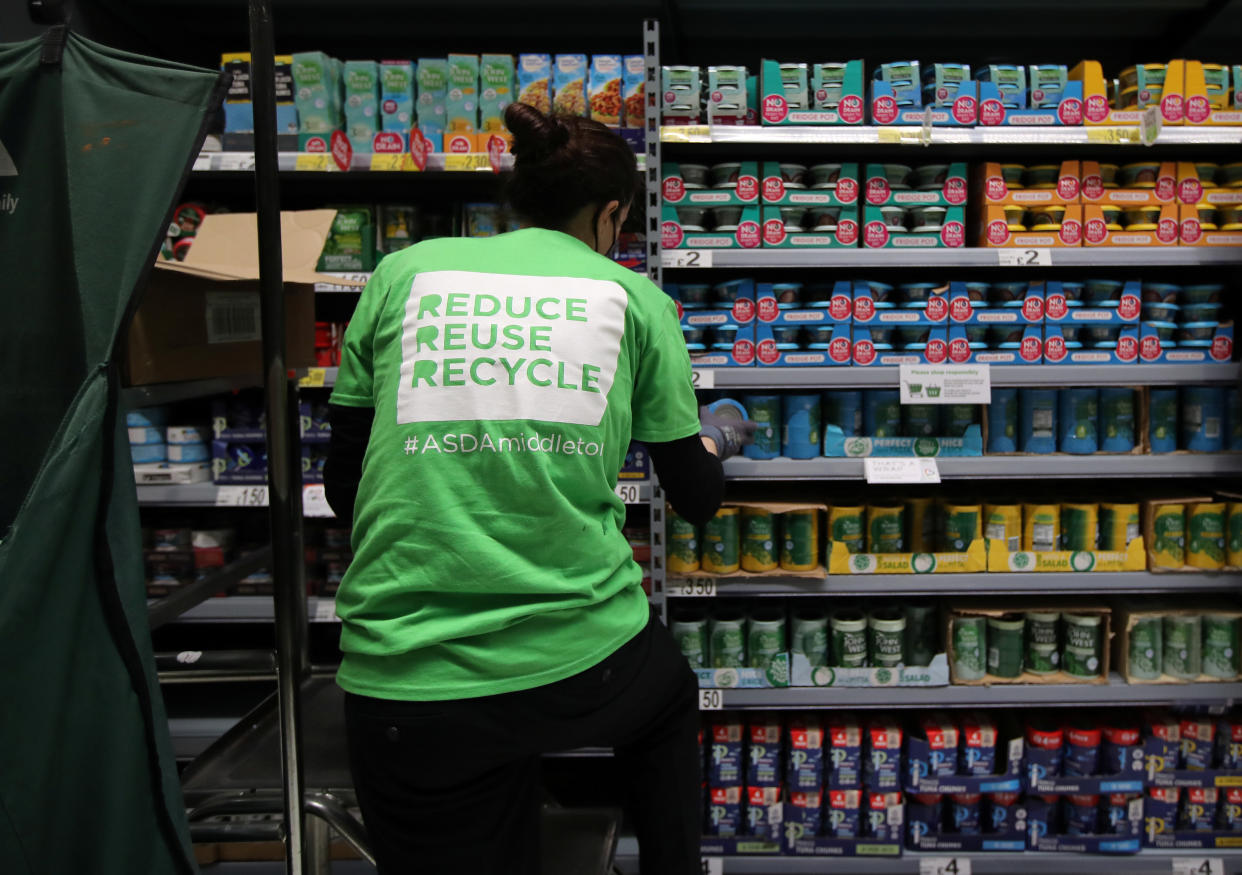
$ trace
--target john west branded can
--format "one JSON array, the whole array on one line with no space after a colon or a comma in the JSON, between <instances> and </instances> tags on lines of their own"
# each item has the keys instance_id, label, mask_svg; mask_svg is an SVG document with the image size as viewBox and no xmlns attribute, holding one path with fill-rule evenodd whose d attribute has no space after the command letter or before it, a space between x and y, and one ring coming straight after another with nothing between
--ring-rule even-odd
<instances>
[{"instance_id":1,"label":"john west branded can","mask_svg":"<svg viewBox=\"0 0 1242 875\"><path fill-rule=\"evenodd\" d=\"M1239 618L1236 614L1222 613L1204 613L1202 620L1202 659L1201 663L1203 673L1211 677L1224 680L1231 680L1239 674Z\"/></svg>"},{"instance_id":2,"label":"john west branded can","mask_svg":"<svg viewBox=\"0 0 1242 875\"><path fill-rule=\"evenodd\" d=\"M860 506L834 506L829 509L828 521L829 535L829 541L843 543L851 554L861 553L865 550L864 527L864 508Z\"/></svg>"},{"instance_id":3,"label":"john west branded can","mask_svg":"<svg viewBox=\"0 0 1242 875\"><path fill-rule=\"evenodd\" d=\"M694 525L669 509L667 513L668 551L668 572L675 574L687 573L698 571L700 567L698 536Z\"/></svg>"},{"instance_id":4,"label":"john west branded can","mask_svg":"<svg viewBox=\"0 0 1242 875\"><path fill-rule=\"evenodd\" d=\"M1152 680L1159 678L1163 671L1163 618L1158 615L1141 615L1133 619L1129 634L1129 645L1128 654L1129 674L1137 679Z\"/></svg>"},{"instance_id":5,"label":"john west branded can","mask_svg":"<svg viewBox=\"0 0 1242 875\"><path fill-rule=\"evenodd\" d=\"M716 612L710 623L710 660L712 668L739 668L746 665L746 652L745 619L739 611L721 610Z\"/></svg>"},{"instance_id":6,"label":"john west branded can","mask_svg":"<svg viewBox=\"0 0 1242 875\"><path fill-rule=\"evenodd\" d=\"M1207 502L1190 505L1187 517L1186 563L1193 567L1209 570L1219 570L1224 567L1226 556L1226 540L1225 523L1226 505L1222 502Z\"/></svg>"},{"instance_id":7,"label":"john west branded can","mask_svg":"<svg viewBox=\"0 0 1242 875\"><path fill-rule=\"evenodd\" d=\"M762 572L771 571L777 568L779 551L777 545L776 515L764 508L750 507L742 507L741 512L741 529L740 564L742 569L751 572Z\"/></svg>"},{"instance_id":8,"label":"john west branded can","mask_svg":"<svg viewBox=\"0 0 1242 875\"><path fill-rule=\"evenodd\" d=\"M1140 509L1138 503L1102 503L1099 508L1099 549L1106 551L1125 551L1131 542L1140 536Z\"/></svg>"},{"instance_id":9,"label":"john west branded can","mask_svg":"<svg viewBox=\"0 0 1242 875\"><path fill-rule=\"evenodd\" d=\"M987 641L986 618L976 616L954 616L951 622L951 634L953 650L953 662L952 666L954 677L961 680L980 680L985 676L987 665Z\"/></svg>"},{"instance_id":10,"label":"john west branded can","mask_svg":"<svg viewBox=\"0 0 1242 875\"><path fill-rule=\"evenodd\" d=\"M709 640L707 622L703 615L685 611L675 616L672 621L671 632L680 649L692 668L708 668L708 644Z\"/></svg>"},{"instance_id":11,"label":"john west branded can","mask_svg":"<svg viewBox=\"0 0 1242 875\"><path fill-rule=\"evenodd\" d=\"M779 562L781 568L793 571L801 571L812 570L818 566L818 545L819 511L814 509L788 511L781 515L782 519L783 539Z\"/></svg>"},{"instance_id":12,"label":"john west branded can","mask_svg":"<svg viewBox=\"0 0 1242 875\"><path fill-rule=\"evenodd\" d=\"M705 526L702 553L702 569L717 574L726 574L738 571L740 566L739 545L739 513L737 507L723 507L718 510L716 514Z\"/></svg>"}]
</instances>

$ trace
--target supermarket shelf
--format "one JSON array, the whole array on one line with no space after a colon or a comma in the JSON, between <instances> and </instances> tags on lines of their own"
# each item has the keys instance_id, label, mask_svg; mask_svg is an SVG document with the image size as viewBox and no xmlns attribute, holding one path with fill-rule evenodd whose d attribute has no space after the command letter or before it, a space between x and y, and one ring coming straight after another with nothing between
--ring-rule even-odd
<instances>
[{"instance_id":1,"label":"supermarket shelf","mask_svg":"<svg viewBox=\"0 0 1242 875\"><path fill-rule=\"evenodd\" d=\"M169 507L267 507L267 487L262 484L242 486L205 483L145 486L137 486L138 504L146 506ZM322 484L305 484L303 495L304 516L319 518L334 518L327 504ZM618 492L627 503L637 504L650 501L652 488L650 481L619 481Z\"/></svg>"},{"instance_id":2,"label":"supermarket shelf","mask_svg":"<svg viewBox=\"0 0 1242 875\"><path fill-rule=\"evenodd\" d=\"M205 151L200 153L192 168L195 174L252 172L254 168L254 156L252 152ZM424 172L473 172L493 173L487 153L451 154L439 152L429 154ZM309 175L314 173L341 172L326 153L278 152L278 170L283 173L297 172ZM350 172L415 174L421 171L387 170L372 170L373 153L355 152L351 158ZM500 171L513 169L513 155L500 155ZM645 155L639 153L636 157L640 173L645 169Z\"/></svg>"},{"instance_id":3,"label":"supermarket shelf","mask_svg":"<svg viewBox=\"0 0 1242 875\"><path fill-rule=\"evenodd\" d=\"M889 267L952 268L1002 267L999 253L1013 252L1005 249L959 248L914 250L898 249L821 249L817 250L739 249L698 250L711 258L701 258L698 266L684 266L680 269L729 268L802 268L829 267L846 269ZM1053 266L1120 267L1230 265L1242 264L1242 247L1099 247L1095 248L1068 248L1051 250L1051 262ZM684 250L666 250L662 254L664 269L673 269L678 255Z\"/></svg>"},{"instance_id":4,"label":"supermarket shelf","mask_svg":"<svg viewBox=\"0 0 1242 875\"><path fill-rule=\"evenodd\" d=\"M992 365L989 370L992 386L1148 386L1236 382L1242 375L1242 363L1202 365L1083 365L1079 366L1047 365ZM741 367L716 369L698 368L701 373L711 372L710 385L715 389L740 388L826 387L837 388L898 387L899 369L894 367L865 368L861 367L803 368Z\"/></svg>"},{"instance_id":5,"label":"supermarket shelf","mask_svg":"<svg viewBox=\"0 0 1242 875\"><path fill-rule=\"evenodd\" d=\"M1242 683L1202 683L1130 685L1113 673L1108 684L1046 684L951 685L946 687L882 687L860 688L838 687L801 687L723 690L723 709L857 708L992 707L1039 705L1052 706L1096 706L1202 704L1225 707L1242 700Z\"/></svg>"},{"instance_id":6,"label":"supermarket shelf","mask_svg":"<svg viewBox=\"0 0 1242 875\"><path fill-rule=\"evenodd\" d=\"M271 548L266 546L242 554L226 565L198 580L175 589L168 596L148 601L148 624L150 629L154 630L181 617L206 601L213 599L218 592L228 592L247 576L270 566L272 559Z\"/></svg>"},{"instance_id":7,"label":"supermarket shelf","mask_svg":"<svg viewBox=\"0 0 1242 875\"><path fill-rule=\"evenodd\" d=\"M1242 475L1242 453L1173 453L1149 455L1120 455L1100 454L1081 456L1057 454L942 458L937 460L941 478L972 479L1184 477L1227 475ZM864 476L864 460L851 458L820 458L805 460L786 459L760 460L733 458L724 463L725 477L734 480L861 480Z\"/></svg>"},{"instance_id":8,"label":"supermarket shelf","mask_svg":"<svg viewBox=\"0 0 1242 875\"><path fill-rule=\"evenodd\" d=\"M1235 574L1185 573L1158 574L1142 571L1138 572L1056 573L972 573L864 575L831 575L818 580L777 576L742 579L716 578L716 594L720 597L836 597L863 598L875 596L1008 595L1037 594L1073 595L1078 594L1165 594L1213 592L1237 592L1242 589L1242 576ZM668 598L678 598L678 587L671 580L665 591Z\"/></svg>"},{"instance_id":9,"label":"supermarket shelf","mask_svg":"<svg viewBox=\"0 0 1242 875\"><path fill-rule=\"evenodd\" d=\"M698 126L665 126L661 128L661 142L671 144L757 144L948 145L1141 145L1138 126L1118 127L1010 126L963 128L934 127L925 141L921 126ZM1242 144L1242 128L1165 127L1152 145L1221 145Z\"/></svg>"},{"instance_id":10,"label":"supermarket shelf","mask_svg":"<svg viewBox=\"0 0 1242 875\"><path fill-rule=\"evenodd\" d=\"M262 378L259 374L214 378L202 380L123 387L121 391L121 403L123 408L130 409L175 403L179 401L210 396L262 385Z\"/></svg>"},{"instance_id":11,"label":"supermarket shelf","mask_svg":"<svg viewBox=\"0 0 1242 875\"><path fill-rule=\"evenodd\" d=\"M210 598L180 615L179 621L207 622L211 623L230 622L272 622L274 618L273 596L233 596ZM308 597L307 602L308 619L312 622L333 622L326 617L334 616L334 598Z\"/></svg>"}]
</instances>

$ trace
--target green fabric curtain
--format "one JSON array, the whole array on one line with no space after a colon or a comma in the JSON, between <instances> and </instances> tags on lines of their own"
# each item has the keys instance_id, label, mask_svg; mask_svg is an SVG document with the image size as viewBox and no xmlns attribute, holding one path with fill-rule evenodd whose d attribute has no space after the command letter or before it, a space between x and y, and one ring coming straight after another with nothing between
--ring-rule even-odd
<instances>
[{"instance_id":1,"label":"green fabric curtain","mask_svg":"<svg viewBox=\"0 0 1242 875\"><path fill-rule=\"evenodd\" d=\"M123 418L117 413L117 343L203 135L206 120L221 98L219 73L117 52L61 30L60 38L0 46L0 323L0 407L0 666L0 870L8 875L88 873L183 873L195 870L147 628L139 522Z\"/></svg>"}]
</instances>

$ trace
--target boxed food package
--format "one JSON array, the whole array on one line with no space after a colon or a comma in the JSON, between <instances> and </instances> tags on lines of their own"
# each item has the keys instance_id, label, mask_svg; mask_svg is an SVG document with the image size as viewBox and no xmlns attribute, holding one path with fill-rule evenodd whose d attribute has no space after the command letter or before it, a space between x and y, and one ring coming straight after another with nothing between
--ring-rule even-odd
<instances>
[{"instance_id":1,"label":"boxed food package","mask_svg":"<svg viewBox=\"0 0 1242 875\"><path fill-rule=\"evenodd\" d=\"M641 55L625 55L623 59L622 90L623 104L623 117L622 126L626 128L640 129L645 127L646 102L645 97L645 58Z\"/></svg>"},{"instance_id":2,"label":"boxed food package","mask_svg":"<svg viewBox=\"0 0 1242 875\"><path fill-rule=\"evenodd\" d=\"M407 135L415 122L415 67L410 61L382 61L379 67L381 126L383 131Z\"/></svg>"},{"instance_id":3,"label":"boxed food package","mask_svg":"<svg viewBox=\"0 0 1242 875\"><path fill-rule=\"evenodd\" d=\"M446 132L468 134L477 133L479 124L479 56L471 54L450 54L447 60L448 66L448 91L445 102L445 116Z\"/></svg>"},{"instance_id":4,"label":"boxed food package","mask_svg":"<svg viewBox=\"0 0 1242 875\"><path fill-rule=\"evenodd\" d=\"M1186 125L1242 125L1242 66L1235 65L1231 68L1225 65L1209 64L1198 61L1186 61L1184 90Z\"/></svg>"},{"instance_id":5,"label":"boxed food package","mask_svg":"<svg viewBox=\"0 0 1242 875\"><path fill-rule=\"evenodd\" d=\"M761 64L759 82L759 116L763 125L861 125L865 120L864 67L862 60L825 63L780 62L766 59Z\"/></svg>"},{"instance_id":6,"label":"boxed food package","mask_svg":"<svg viewBox=\"0 0 1242 875\"><path fill-rule=\"evenodd\" d=\"M251 57L249 52L222 53L220 68L231 76L224 104L224 133L253 133L253 120L251 82ZM276 55L275 62L276 131L281 134L298 134L298 116L293 93L292 55Z\"/></svg>"},{"instance_id":7,"label":"boxed food package","mask_svg":"<svg viewBox=\"0 0 1242 875\"><path fill-rule=\"evenodd\" d=\"M318 270L347 272L368 271L374 269L375 229L371 206L339 206L319 259Z\"/></svg>"},{"instance_id":8,"label":"boxed food package","mask_svg":"<svg viewBox=\"0 0 1242 875\"><path fill-rule=\"evenodd\" d=\"M554 61L552 85L553 89L552 106L554 112L567 115L590 116L587 98L587 86L589 71L587 54L556 54Z\"/></svg>"},{"instance_id":9,"label":"boxed food package","mask_svg":"<svg viewBox=\"0 0 1242 875\"><path fill-rule=\"evenodd\" d=\"M540 110L546 114L552 111L552 60L549 54L520 54L518 58L517 75L518 100Z\"/></svg>"},{"instance_id":10,"label":"boxed food package","mask_svg":"<svg viewBox=\"0 0 1242 875\"><path fill-rule=\"evenodd\" d=\"M1081 246L1083 238L1083 206L1076 204L1065 205L1063 212L1059 211L1053 222L1036 224L1029 229L1023 224L1016 223L1006 213L1006 207L989 203L980 210L978 245L987 248L1060 248Z\"/></svg>"},{"instance_id":11,"label":"boxed food package","mask_svg":"<svg viewBox=\"0 0 1242 875\"><path fill-rule=\"evenodd\" d=\"M708 67L707 111L709 124L736 125L746 124L748 111L747 80L749 71L743 66L732 66L723 65Z\"/></svg>"},{"instance_id":12,"label":"boxed food package","mask_svg":"<svg viewBox=\"0 0 1242 875\"><path fill-rule=\"evenodd\" d=\"M515 72L512 55L483 54L480 61L479 128L482 133L496 133L504 130L504 110L513 101Z\"/></svg>"},{"instance_id":13,"label":"boxed food package","mask_svg":"<svg viewBox=\"0 0 1242 875\"><path fill-rule=\"evenodd\" d=\"M666 125L697 124L701 119L701 69L697 66L663 66L662 71L662 86L661 115L662 123Z\"/></svg>"},{"instance_id":14,"label":"boxed food package","mask_svg":"<svg viewBox=\"0 0 1242 875\"><path fill-rule=\"evenodd\" d=\"M371 151L373 139L380 121L378 65L373 61L346 61L344 67L344 96L345 131L355 152ZM413 116L413 83L411 69L405 106L406 117L405 132L410 128Z\"/></svg>"},{"instance_id":15,"label":"boxed food package","mask_svg":"<svg viewBox=\"0 0 1242 875\"><path fill-rule=\"evenodd\" d=\"M328 133L341 127L341 65L339 61L321 52L296 53L292 57L292 69L295 101L299 123L299 134L319 134Z\"/></svg>"},{"instance_id":16,"label":"boxed food package","mask_svg":"<svg viewBox=\"0 0 1242 875\"><path fill-rule=\"evenodd\" d=\"M607 54L597 54L592 56L589 77L589 91L590 117L594 120L611 127L620 127L623 114L622 86L623 74L622 56Z\"/></svg>"},{"instance_id":17,"label":"boxed food package","mask_svg":"<svg viewBox=\"0 0 1242 875\"><path fill-rule=\"evenodd\" d=\"M419 130L427 140L433 143L440 143L446 130L446 103L448 92L448 61L444 58L419 58L416 67L417 91L417 117Z\"/></svg>"},{"instance_id":18,"label":"boxed food package","mask_svg":"<svg viewBox=\"0 0 1242 875\"><path fill-rule=\"evenodd\" d=\"M1088 126L1108 125L1113 126L1139 125L1143 119L1146 101L1141 95L1146 92L1151 96L1152 89L1144 89L1147 65L1138 65L1133 71L1134 76L1133 85L1121 91L1133 92L1134 102L1112 100L1113 82L1104 77L1102 65L1097 61L1085 60L1070 70L1069 83L1082 82L1084 123ZM1174 60L1165 65L1155 65L1163 68L1164 78L1158 93L1162 95L1158 103L1163 125L1184 125L1184 97L1186 61Z\"/></svg>"}]
</instances>

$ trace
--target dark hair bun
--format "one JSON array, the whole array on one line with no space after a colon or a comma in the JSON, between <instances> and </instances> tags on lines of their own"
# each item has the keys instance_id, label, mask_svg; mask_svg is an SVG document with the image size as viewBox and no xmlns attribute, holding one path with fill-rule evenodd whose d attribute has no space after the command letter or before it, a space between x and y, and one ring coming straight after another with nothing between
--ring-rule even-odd
<instances>
[{"instance_id":1,"label":"dark hair bun","mask_svg":"<svg viewBox=\"0 0 1242 875\"><path fill-rule=\"evenodd\" d=\"M567 143L571 133L568 127L558 117L546 115L536 108L524 103L512 103L505 110L505 124L514 137L512 151L515 157L538 160L552 153Z\"/></svg>"}]
</instances>

